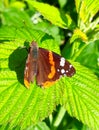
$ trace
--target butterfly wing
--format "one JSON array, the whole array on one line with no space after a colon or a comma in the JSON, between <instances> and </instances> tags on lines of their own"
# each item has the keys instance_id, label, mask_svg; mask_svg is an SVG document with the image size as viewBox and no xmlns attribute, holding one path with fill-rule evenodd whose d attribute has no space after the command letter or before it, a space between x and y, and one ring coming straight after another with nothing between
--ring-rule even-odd
<instances>
[{"instance_id":1,"label":"butterfly wing","mask_svg":"<svg viewBox=\"0 0 99 130\"><path fill-rule=\"evenodd\" d=\"M27 88L29 88L30 82L33 82L34 80L34 78L37 73L37 68L38 54L38 48L36 43L34 42L33 41L30 47L30 48L26 62L26 64L24 72L24 83Z\"/></svg>"},{"instance_id":2,"label":"butterfly wing","mask_svg":"<svg viewBox=\"0 0 99 130\"><path fill-rule=\"evenodd\" d=\"M36 77L37 83L38 85L45 86L45 87L50 85L55 81L61 77L63 76L67 76L70 77L74 75L75 71L74 67L64 58L59 55L55 53L42 48L39 48L38 53L38 58L37 69L37 73Z\"/></svg>"}]
</instances>

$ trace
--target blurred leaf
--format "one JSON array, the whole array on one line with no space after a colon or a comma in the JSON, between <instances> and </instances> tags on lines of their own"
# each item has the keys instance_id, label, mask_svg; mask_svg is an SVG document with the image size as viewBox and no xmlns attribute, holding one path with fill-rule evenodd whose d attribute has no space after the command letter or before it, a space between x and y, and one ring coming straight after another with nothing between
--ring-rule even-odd
<instances>
[{"instance_id":1,"label":"blurred leaf","mask_svg":"<svg viewBox=\"0 0 99 130\"><path fill-rule=\"evenodd\" d=\"M0 11L2 11L4 9L4 5L2 1L0 1ZM1 13L2 12L0 12L0 13Z\"/></svg>"},{"instance_id":2,"label":"blurred leaf","mask_svg":"<svg viewBox=\"0 0 99 130\"><path fill-rule=\"evenodd\" d=\"M84 1L79 0L75 0L77 12L78 14L78 25L77 25L80 30L85 34L88 40L87 42L89 42L89 43L93 41L93 42L97 40L99 37L99 26L98 28L99 20L98 16L99 6L99 2L98 0L92 1L94 0L82 0Z\"/></svg>"},{"instance_id":3,"label":"blurred leaf","mask_svg":"<svg viewBox=\"0 0 99 130\"><path fill-rule=\"evenodd\" d=\"M67 0L58 0L60 7L63 8L67 2Z\"/></svg>"},{"instance_id":4,"label":"blurred leaf","mask_svg":"<svg viewBox=\"0 0 99 130\"><path fill-rule=\"evenodd\" d=\"M25 7L25 3L24 3L21 1L13 1L15 2L11 2L10 7L14 7L20 9L26 8Z\"/></svg>"},{"instance_id":5,"label":"blurred leaf","mask_svg":"<svg viewBox=\"0 0 99 130\"><path fill-rule=\"evenodd\" d=\"M87 46L86 47L77 58L76 61L79 61L81 64L86 66L92 70L99 76L99 60L98 62L99 56L99 40L95 41L93 44L93 42L91 43Z\"/></svg>"},{"instance_id":6,"label":"blurred leaf","mask_svg":"<svg viewBox=\"0 0 99 130\"><path fill-rule=\"evenodd\" d=\"M43 33L42 35L42 32L46 32L48 34L52 36L56 39L57 43L60 44L60 37L58 33L59 33L59 31L58 27L57 27L53 25L42 22L41 22L37 24L36 25L32 23L32 21L26 13L22 11L17 10L19 9L10 8L9 9L5 9L2 13L2 18L1 16L3 26L0 29L0 39L4 40L8 39L6 40L22 39L26 41L27 39L27 41L31 41L36 39L36 40L43 36L45 34ZM39 33L38 31L39 29ZM37 36L36 34L37 32ZM35 37L34 35L35 33ZM41 33L40 31L41 30Z\"/></svg>"},{"instance_id":7,"label":"blurred leaf","mask_svg":"<svg viewBox=\"0 0 99 130\"><path fill-rule=\"evenodd\" d=\"M27 26L30 27L33 25L32 21L30 21L30 19L28 15L23 11L21 11L15 8L10 8L6 9L1 12L1 16L0 16L2 20L2 24L4 25L11 26L15 26L16 28L19 27Z\"/></svg>"},{"instance_id":8,"label":"blurred leaf","mask_svg":"<svg viewBox=\"0 0 99 130\"><path fill-rule=\"evenodd\" d=\"M79 18L85 23L91 22L96 13L99 11L99 1L97 0L92 1L94 0L85 0L81 1L79 0L75 0L77 10L79 14Z\"/></svg>"},{"instance_id":9,"label":"blurred leaf","mask_svg":"<svg viewBox=\"0 0 99 130\"><path fill-rule=\"evenodd\" d=\"M81 6L80 3L81 5L81 0L75 0L75 2L77 13L79 13L80 7Z\"/></svg>"},{"instance_id":10,"label":"blurred leaf","mask_svg":"<svg viewBox=\"0 0 99 130\"><path fill-rule=\"evenodd\" d=\"M86 33L87 35L90 43L92 40L93 42L99 39L99 18L96 18L89 26L86 30Z\"/></svg>"},{"instance_id":11,"label":"blurred leaf","mask_svg":"<svg viewBox=\"0 0 99 130\"><path fill-rule=\"evenodd\" d=\"M25 41L30 41L30 43L33 39L34 41L37 40L39 41L42 37L43 35L44 37L45 33L41 31L37 32L39 31L31 27L31 29L27 27L22 27L24 28L20 27L8 26L2 26L0 29L0 40L13 40L17 39Z\"/></svg>"},{"instance_id":12,"label":"blurred leaf","mask_svg":"<svg viewBox=\"0 0 99 130\"><path fill-rule=\"evenodd\" d=\"M68 28L72 29L76 26L75 25L69 15L67 13L66 15L58 10L56 7L48 5L49 4L46 4L35 1L27 0L29 1L26 0L28 3L29 4L33 6L37 10L48 20L52 23L60 27L64 28ZM56 13L53 13L54 12Z\"/></svg>"}]
</instances>

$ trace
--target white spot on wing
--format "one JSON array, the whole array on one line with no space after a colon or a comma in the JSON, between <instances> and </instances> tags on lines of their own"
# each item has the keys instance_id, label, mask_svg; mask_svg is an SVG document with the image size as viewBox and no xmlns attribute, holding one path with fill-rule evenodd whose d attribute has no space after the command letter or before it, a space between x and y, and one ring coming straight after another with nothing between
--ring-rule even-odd
<instances>
[{"instance_id":1,"label":"white spot on wing","mask_svg":"<svg viewBox=\"0 0 99 130\"><path fill-rule=\"evenodd\" d=\"M72 68L72 65L70 63L69 68Z\"/></svg>"},{"instance_id":2,"label":"white spot on wing","mask_svg":"<svg viewBox=\"0 0 99 130\"><path fill-rule=\"evenodd\" d=\"M66 70L66 73L68 73L68 70Z\"/></svg>"},{"instance_id":3,"label":"white spot on wing","mask_svg":"<svg viewBox=\"0 0 99 130\"><path fill-rule=\"evenodd\" d=\"M57 69L57 73L58 72L61 70Z\"/></svg>"},{"instance_id":4,"label":"white spot on wing","mask_svg":"<svg viewBox=\"0 0 99 130\"><path fill-rule=\"evenodd\" d=\"M61 72L62 74L66 72L65 71L64 69L61 69Z\"/></svg>"},{"instance_id":5,"label":"white spot on wing","mask_svg":"<svg viewBox=\"0 0 99 130\"><path fill-rule=\"evenodd\" d=\"M28 69L27 65L25 69L28 70Z\"/></svg>"},{"instance_id":6,"label":"white spot on wing","mask_svg":"<svg viewBox=\"0 0 99 130\"><path fill-rule=\"evenodd\" d=\"M60 60L60 66L64 67L65 63L65 58L62 57Z\"/></svg>"}]
</instances>

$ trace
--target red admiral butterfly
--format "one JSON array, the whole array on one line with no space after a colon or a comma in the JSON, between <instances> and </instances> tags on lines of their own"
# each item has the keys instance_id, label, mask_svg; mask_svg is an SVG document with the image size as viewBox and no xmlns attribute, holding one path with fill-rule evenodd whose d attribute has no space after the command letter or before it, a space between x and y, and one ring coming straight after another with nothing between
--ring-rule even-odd
<instances>
[{"instance_id":1,"label":"red admiral butterfly","mask_svg":"<svg viewBox=\"0 0 99 130\"><path fill-rule=\"evenodd\" d=\"M31 44L27 59L26 61L26 65L24 73L24 83L27 88L29 88L30 82L33 82L35 77L36 77L37 84L43 87L47 87L49 86L61 77L63 76L67 76L70 77L74 75L76 71L75 70L73 66L64 58L57 54L53 52L42 48L38 48L37 43L33 41Z\"/></svg>"}]
</instances>

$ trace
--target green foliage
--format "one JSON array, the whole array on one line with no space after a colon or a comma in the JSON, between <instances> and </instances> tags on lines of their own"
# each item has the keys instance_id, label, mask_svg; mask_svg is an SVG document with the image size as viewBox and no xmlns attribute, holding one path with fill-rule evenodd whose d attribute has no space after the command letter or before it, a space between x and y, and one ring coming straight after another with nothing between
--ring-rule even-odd
<instances>
[{"instance_id":1,"label":"green foliage","mask_svg":"<svg viewBox=\"0 0 99 130\"><path fill-rule=\"evenodd\" d=\"M0 27L0 129L15 129L25 129L29 130L34 129L40 130L59 129L88 129L88 127L95 130L98 130L99 126L99 99L99 81L97 77L99 74L99 24L98 26L99 19L97 15L99 4L98 0L93 1L85 0L81 1L79 0L75 0L76 8L78 14L77 25L74 19L63 9L69 1L67 2L59 1L60 6L63 10L61 11L57 8L48 4L38 2L30 0L26 0L27 4L17 1L12 1L9 3L8 1L0 2L0 16L1 20ZM26 47L28 49L31 42L33 40L37 41L38 46L48 49L60 54L60 50L59 47L60 43L64 37L63 32L59 27L65 29L69 29L73 33L68 41L64 46L62 50L62 54L67 58L71 59L70 61L74 66L76 70L76 74L72 78L64 77L60 79L52 86L48 88L43 89L36 85L36 81L30 85L30 89L28 91L25 87L23 82L24 74L24 69L27 53ZM69 127L68 123L70 122L66 112L66 110L71 117L75 117L77 126L72 123ZM49 116L48 120L50 121L50 125L40 121L44 120L44 119ZM57 114L56 117L51 115L54 110L57 110ZM45 19L44 20L39 16L41 15L35 12L39 11ZM77 120L81 121L84 124L82 125L79 121L77 125ZM45 20L46 19L53 24L52 25ZM37 24L33 24L33 22L37 22ZM28 3L28 8L25 7ZM72 61L75 60L76 62ZM61 105L62 107L58 106Z\"/></svg>"},{"instance_id":2,"label":"green foliage","mask_svg":"<svg viewBox=\"0 0 99 130\"><path fill-rule=\"evenodd\" d=\"M30 0L28 1L27 2L37 9L44 17L52 23L58 26L63 28L67 28L67 27L72 29L73 27L74 29L75 25L72 20L68 14L64 14L64 13L60 11L56 8L53 6L47 5L49 4L40 3L33 1ZM54 12L56 13L53 13Z\"/></svg>"}]
</instances>

